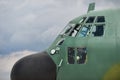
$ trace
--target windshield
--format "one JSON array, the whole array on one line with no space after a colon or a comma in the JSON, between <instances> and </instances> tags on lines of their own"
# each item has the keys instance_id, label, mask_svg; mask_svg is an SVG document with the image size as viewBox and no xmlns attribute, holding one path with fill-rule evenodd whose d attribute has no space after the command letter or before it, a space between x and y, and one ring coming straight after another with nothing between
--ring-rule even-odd
<instances>
[{"instance_id":1,"label":"windshield","mask_svg":"<svg viewBox=\"0 0 120 80\"><path fill-rule=\"evenodd\" d=\"M83 26L80 32L80 37L85 37L87 35L89 28L85 26Z\"/></svg>"},{"instance_id":2,"label":"windshield","mask_svg":"<svg viewBox=\"0 0 120 80\"><path fill-rule=\"evenodd\" d=\"M71 24L69 23L63 30L60 34L65 35L69 35L69 34L75 25L76 24Z\"/></svg>"},{"instance_id":3,"label":"windshield","mask_svg":"<svg viewBox=\"0 0 120 80\"><path fill-rule=\"evenodd\" d=\"M85 17L81 18L77 23L70 23L65 27L61 33L61 35L65 35L75 37L79 31L84 22L86 18L87 17Z\"/></svg>"}]
</instances>

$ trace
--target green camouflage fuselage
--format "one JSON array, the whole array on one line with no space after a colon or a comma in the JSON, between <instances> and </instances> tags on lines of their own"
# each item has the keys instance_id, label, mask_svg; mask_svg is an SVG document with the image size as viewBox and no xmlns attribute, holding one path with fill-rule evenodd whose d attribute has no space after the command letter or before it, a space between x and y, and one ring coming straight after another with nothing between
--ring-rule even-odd
<instances>
[{"instance_id":1,"label":"green camouflage fuselage","mask_svg":"<svg viewBox=\"0 0 120 80\"><path fill-rule=\"evenodd\" d=\"M59 36L58 34L58 36L51 46L46 50L55 63L57 67L57 80L120 80L120 9L116 9L114 10L94 11L90 12L75 19L69 22L67 26Z\"/></svg>"}]
</instances>

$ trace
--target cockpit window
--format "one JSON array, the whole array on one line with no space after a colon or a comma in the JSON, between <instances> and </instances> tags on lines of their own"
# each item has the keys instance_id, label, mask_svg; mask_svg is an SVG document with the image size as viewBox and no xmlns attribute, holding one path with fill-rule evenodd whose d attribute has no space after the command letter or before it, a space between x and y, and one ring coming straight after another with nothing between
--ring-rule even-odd
<instances>
[{"instance_id":1,"label":"cockpit window","mask_svg":"<svg viewBox=\"0 0 120 80\"><path fill-rule=\"evenodd\" d=\"M76 24L68 24L63 30L60 34L63 35L69 35L69 34L75 25Z\"/></svg>"},{"instance_id":2,"label":"cockpit window","mask_svg":"<svg viewBox=\"0 0 120 80\"><path fill-rule=\"evenodd\" d=\"M86 18L87 17L83 17L79 22L79 23L75 25L75 26L70 33L69 36L75 37L79 31L84 22Z\"/></svg>"},{"instance_id":3,"label":"cockpit window","mask_svg":"<svg viewBox=\"0 0 120 80\"><path fill-rule=\"evenodd\" d=\"M96 20L96 22L99 22L97 23L101 22L105 22L105 20L104 16L98 16Z\"/></svg>"},{"instance_id":4,"label":"cockpit window","mask_svg":"<svg viewBox=\"0 0 120 80\"><path fill-rule=\"evenodd\" d=\"M73 27L68 27L68 28L65 32L66 35L72 28Z\"/></svg>"},{"instance_id":5,"label":"cockpit window","mask_svg":"<svg viewBox=\"0 0 120 80\"><path fill-rule=\"evenodd\" d=\"M69 23L64 30L64 32L63 30L61 34L64 35L75 37L79 31L84 22L86 18L87 17L82 17L84 18L81 18L79 22L77 24Z\"/></svg>"},{"instance_id":6,"label":"cockpit window","mask_svg":"<svg viewBox=\"0 0 120 80\"><path fill-rule=\"evenodd\" d=\"M93 23L95 18L95 16L92 16L91 18L90 16L86 22L87 23Z\"/></svg>"},{"instance_id":7,"label":"cockpit window","mask_svg":"<svg viewBox=\"0 0 120 80\"><path fill-rule=\"evenodd\" d=\"M68 57L67 55L68 59L68 64L77 64L75 63L80 64L85 64L87 57L87 48L85 47L78 47L80 48L72 47L68 47L68 51L67 49L68 53L67 51L68 55L67 53Z\"/></svg>"},{"instance_id":8,"label":"cockpit window","mask_svg":"<svg viewBox=\"0 0 120 80\"><path fill-rule=\"evenodd\" d=\"M71 47L69 47L68 50L68 63L70 64L74 64L75 62L75 48Z\"/></svg>"},{"instance_id":9,"label":"cockpit window","mask_svg":"<svg viewBox=\"0 0 120 80\"><path fill-rule=\"evenodd\" d=\"M90 33L91 25L84 25L81 29L78 35L80 36L78 37L85 37L89 35Z\"/></svg>"},{"instance_id":10,"label":"cockpit window","mask_svg":"<svg viewBox=\"0 0 120 80\"><path fill-rule=\"evenodd\" d=\"M81 37L85 37L88 31L88 27L84 26L85 27L82 27L80 34Z\"/></svg>"},{"instance_id":11,"label":"cockpit window","mask_svg":"<svg viewBox=\"0 0 120 80\"><path fill-rule=\"evenodd\" d=\"M92 35L96 37L97 36L103 36L104 32L104 25L95 25L94 27L93 25Z\"/></svg>"},{"instance_id":12,"label":"cockpit window","mask_svg":"<svg viewBox=\"0 0 120 80\"><path fill-rule=\"evenodd\" d=\"M79 24L83 23L87 17L83 17L79 22Z\"/></svg>"},{"instance_id":13,"label":"cockpit window","mask_svg":"<svg viewBox=\"0 0 120 80\"><path fill-rule=\"evenodd\" d=\"M84 64L86 61L87 53L86 48L77 48L77 63L80 64Z\"/></svg>"},{"instance_id":14,"label":"cockpit window","mask_svg":"<svg viewBox=\"0 0 120 80\"><path fill-rule=\"evenodd\" d=\"M105 17L103 16L90 16L88 17L83 17L78 21L76 23L70 22L66 27L64 30L63 32L62 30L61 36L65 36L63 35L74 37L78 36L79 37L85 37L90 35L91 34L94 36L100 36L104 35L104 29L105 21ZM60 44L61 46L62 41Z\"/></svg>"},{"instance_id":15,"label":"cockpit window","mask_svg":"<svg viewBox=\"0 0 120 80\"><path fill-rule=\"evenodd\" d=\"M91 34L93 35L91 36L98 37L105 35L104 34L105 21L105 17L103 16L98 16L96 17L92 16L88 18L86 22L82 25L78 35L78 37L85 37L90 35ZM94 23L94 21L95 21L95 22Z\"/></svg>"},{"instance_id":16,"label":"cockpit window","mask_svg":"<svg viewBox=\"0 0 120 80\"><path fill-rule=\"evenodd\" d=\"M62 45L65 39L60 39L62 40L58 41L57 45Z\"/></svg>"},{"instance_id":17,"label":"cockpit window","mask_svg":"<svg viewBox=\"0 0 120 80\"><path fill-rule=\"evenodd\" d=\"M78 24L77 23L70 33L69 36L75 37L79 30L81 26Z\"/></svg>"}]
</instances>

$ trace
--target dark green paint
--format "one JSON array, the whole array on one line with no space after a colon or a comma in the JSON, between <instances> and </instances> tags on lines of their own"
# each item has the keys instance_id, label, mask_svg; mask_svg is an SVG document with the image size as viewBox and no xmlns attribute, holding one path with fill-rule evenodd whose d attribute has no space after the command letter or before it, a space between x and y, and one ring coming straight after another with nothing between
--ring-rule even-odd
<instances>
[{"instance_id":1,"label":"dark green paint","mask_svg":"<svg viewBox=\"0 0 120 80\"><path fill-rule=\"evenodd\" d=\"M87 18L91 16L96 16L94 17L100 16L104 16L105 18L105 22L102 24L106 24L104 26L104 35L102 36L95 37L90 34L88 36L84 37L80 37L76 36L77 37L73 37L66 35L62 35L60 34L53 43L48 49L47 51L48 53L55 63L57 67L57 80L103 80L106 74L112 66L119 64L120 64L120 9L112 9L108 10L98 11L93 11L79 17L69 22L70 25L70 23L74 24L78 24L82 17L87 17ZM76 48L85 47L87 48L87 59L85 64L77 64L75 61L75 64L68 64L68 59L67 55L68 51L68 47L72 47ZM64 41L62 45L57 45L57 43L62 39L64 39ZM55 54L51 54L51 50L58 48L57 49L59 48L59 50L56 50ZM95 21L92 25L97 24Z\"/></svg>"},{"instance_id":2,"label":"dark green paint","mask_svg":"<svg viewBox=\"0 0 120 80\"><path fill-rule=\"evenodd\" d=\"M87 13L88 12L89 12L95 9L95 3L91 3L89 6Z\"/></svg>"}]
</instances>

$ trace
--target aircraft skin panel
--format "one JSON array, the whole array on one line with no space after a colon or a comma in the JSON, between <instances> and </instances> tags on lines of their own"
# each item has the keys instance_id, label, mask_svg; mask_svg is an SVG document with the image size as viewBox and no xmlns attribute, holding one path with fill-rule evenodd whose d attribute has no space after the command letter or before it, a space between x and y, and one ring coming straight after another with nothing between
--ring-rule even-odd
<instances>
[{"instance_id":1,"label":"aircraft skin panel","mask_svg":"<svg viewBox=\"0 0 120 80\"><path fill-rule=\"evenodd\" d=\"M61 32L55 40L48 49L41 53L28 56L25 57L16 62L11 72L11 80L120 80L120 9L109 9L111 10L95 11L90 11L86 14L78 17L69 22L62 32ZM89 10L93 10L94 6L94 4L91 9Z\"/></svg>"},{"instance_id":2,"label":"aircraft skin panel","mask_svg":"<svg viewBox=\"0 0 120 80\"><path fill-rule=\"evenodd\" d=\"M96 80L120 80L119 73L120 75L120 42L119 44L120 40L118 33L120 34L119 27L118 23L120 24L118 20L120 19L120 16L118 17L119 13L120 14L120 10L106 10L104 11L97 11L89 12L88 14L80 16L80 17L75 19L69 23L73 24L77 24L80 20L83 17L87 17L87 20L89 16L95 16L95 17L99 16L103 16L105 17L104 28L104 33L102 36L98 37L91 36L92 32L89 36L85 37L79 37L63 36L59 35L59 36L49 49L48 52L51 52L49 51L56 48L54 47L58 47L60 48L59 53L53 55L50 54L51 57L54 61L58 67L57 76L57 80L79 80L77 79L86 80L91 80L89 79ZM87 52L85 64L78 64L76 59L77 57L77 48L83 48L85 47ZM72 64L68 63L68 48L70 47L74 48L75 51L74 64ZM57 42L63 38L65 39L62 45L56 46ZM62 61L61 66L58 66L61 60L63 60L63 63ZM59 56L59 58L55 58L55 55L58 56ZM114 27L114 26L118 26L118 27ZM96 22L93 23L96 24ZM115 12L117 11L117 13ZM114 24L113 22L114 20ZM114 16L111 16L112 15ZM119 71L116 71L117 70Z\"/></svg>"}]
</instances>

